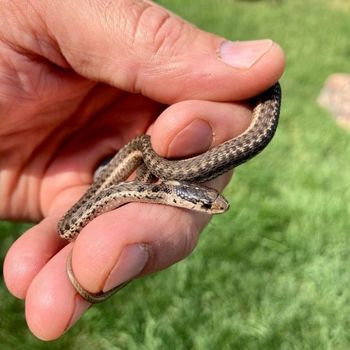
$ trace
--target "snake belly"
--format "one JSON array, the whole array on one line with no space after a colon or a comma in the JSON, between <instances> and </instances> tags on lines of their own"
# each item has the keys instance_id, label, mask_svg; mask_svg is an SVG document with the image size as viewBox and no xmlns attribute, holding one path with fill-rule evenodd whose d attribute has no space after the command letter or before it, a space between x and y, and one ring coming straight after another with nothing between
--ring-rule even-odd
<instances>
[{"instance_id":1,"label":"snake belly","mask_svg":"<svg viewBox=\"0 0 350 350\"><path fill-rule=\"evenodd\" d=\"M274 136L278 123L280 111L281 97L281 89L278 82L274 86L255 98L251 124L242 134L215 147L200 155L181 160L170 160L160 157L152 148L149 135L142 135L135 138L125 145L99 173L88 190L81 198L61 219L58 224L58 232L61 237L70 241L75 239L83 227L96 217L101 214L133 201L171 205L212 214L224 212L229 206L228 202L215 190L199 184L213 179L254 157L264 149ZM146 175L140 175L133 181L126 182L129 176L139 167L147 169ZM156 183L151 183L150 178L159 179Z\"/></svg>"}]
</instances>

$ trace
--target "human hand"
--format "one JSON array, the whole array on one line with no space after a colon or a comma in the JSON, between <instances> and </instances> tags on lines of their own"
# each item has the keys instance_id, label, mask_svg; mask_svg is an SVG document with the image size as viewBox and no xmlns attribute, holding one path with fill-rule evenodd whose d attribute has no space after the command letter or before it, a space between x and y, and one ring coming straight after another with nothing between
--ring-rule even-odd
<instances>
[{"instance_id":1,"label":"human hand","mask_svg":"<svg viewBox=\"0 0 350 350\"><path fill-rule=\"evenodd\" d=\"M10 249L4 262L4 278L11 293L26 300L26 316L29 327L37 337L48 340L56 338L73 325L89 305L76 294L66 277L66 258L73 244L67 245L57 236L56 227L58 219L85 191L99 162L139 133L151 132L154 150L164 157L187 156L202 152L242 132L249 124L249 110L245 105L233 102L254 96L272 85L282 74L284 63L282 50L271 41L232 43L212 34L201 31L150 1L123 0L117 1L64 2L52 0L31 2L11 1L0 3L0 104L1 108L0 131L0 185L1 191L0 218L41 221L21 236ZM200 232L209 220L208 216L170 207L132 203L95 219L85 227L74 244L73 267L77 278L84 287L93 293L108 289L127 280L160 270L187 256L195 246ZM214 180L212 186L222 189L229 179L229 174Z\"/></svg>"}]
</instances>

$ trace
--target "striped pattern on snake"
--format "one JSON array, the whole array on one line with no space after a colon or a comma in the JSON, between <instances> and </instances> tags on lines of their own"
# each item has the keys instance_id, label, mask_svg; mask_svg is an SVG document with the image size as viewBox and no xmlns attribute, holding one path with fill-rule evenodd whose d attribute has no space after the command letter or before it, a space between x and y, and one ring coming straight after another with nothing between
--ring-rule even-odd
<instances>
[{"instance_id":1,"label":"striped pattern on snake","mask_svg":"<svg viewBox=\"0 0 350 350\"><path fill-rule=\"evenodd\" d=\"M156 154L151 145L150 136L146 135L138 136L125 145L99 173L91 186L83 196L65 215L58 223L58 231L61 237L68 240L74 240L84 226L98 215L132 201L148 202L172 205L213 214L225 211L228 207L227 201L218 193L212 189L196 185L215 178L252 158L265 148L275 134L278 123L281 99L281 91L279 83L276 84L251 102L254 104L251 123L247 130L238 136L197 156L181 160L170 160L163 158ZM146 173L139 173L135 181L124 182L140 166ZM159 179L160 183L148 183L152 177ZM145 184L143 179L148 179Z\"/></svg>"}]
</instances>

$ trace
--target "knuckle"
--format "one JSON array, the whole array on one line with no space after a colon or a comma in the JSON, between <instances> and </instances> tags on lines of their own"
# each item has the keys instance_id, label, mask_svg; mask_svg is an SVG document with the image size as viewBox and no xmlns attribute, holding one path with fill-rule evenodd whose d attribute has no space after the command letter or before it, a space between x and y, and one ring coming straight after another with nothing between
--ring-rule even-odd
<instances>
[{"instance_id":1,"label":"knuckle","mask_svg":"<svg viewBox=\"0 0 350 350\"><path fill-rule=\"evenodd\" d=\"M176 55L182 51L185 43L183 42L188 36L183 34L190 26L185 24L183 20L171 14L161 7L150 5L146 5L138 12L134 22L133 39L134 48L142 48L141 54L146 51L148 54L150 59L161 56Z\"/></svg>"}]
</instances>

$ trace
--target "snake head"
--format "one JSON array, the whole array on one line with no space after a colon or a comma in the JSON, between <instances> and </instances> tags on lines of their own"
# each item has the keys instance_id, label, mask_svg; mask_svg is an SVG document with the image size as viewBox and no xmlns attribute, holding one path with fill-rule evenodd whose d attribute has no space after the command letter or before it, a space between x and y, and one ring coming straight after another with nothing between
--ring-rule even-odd
<instances>
[{"instance_id":1,"label":"snake head","mask_svg":"<svg viewBox=\"0 0 350 350\"><path fill-rule=\"evenodd\" d=\"M219 214L224 212L228 210L230 205L228 201L220 194L218 194L217 198L212 202L211 207L211 213L214 214Z\"/></svg>"},{"instance_id":2,"label":"snake head","mask_svg":"<svg viewBox=\"0 0 350 350\"><path fill-rule=\"evenodd\" d=\"M200 185L185 182L171 181L166 181L165 183L170 186L173 190L174 195L176 199L176 202L173 201L172 205L174 205L186 208L193 210L210 214L216 214L225 212L229 208L229 204L226 199L222 196L214 189Z\"/></svg>"}]
</instances>

